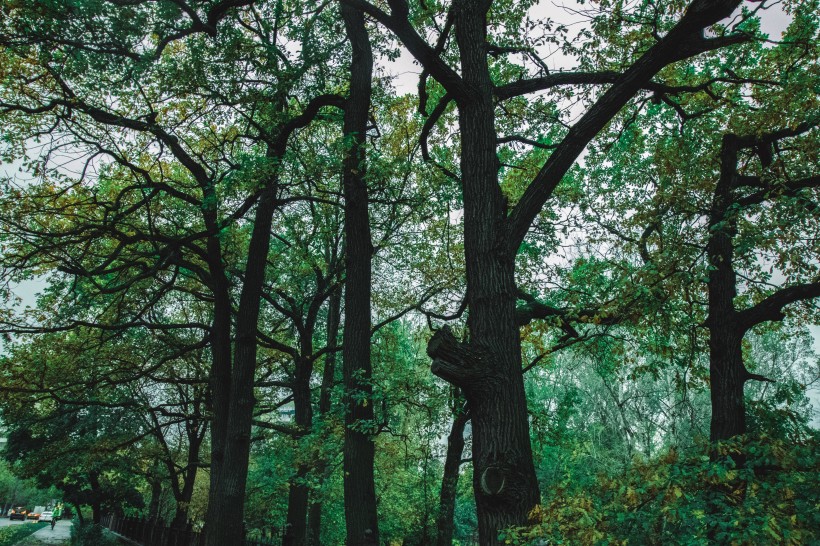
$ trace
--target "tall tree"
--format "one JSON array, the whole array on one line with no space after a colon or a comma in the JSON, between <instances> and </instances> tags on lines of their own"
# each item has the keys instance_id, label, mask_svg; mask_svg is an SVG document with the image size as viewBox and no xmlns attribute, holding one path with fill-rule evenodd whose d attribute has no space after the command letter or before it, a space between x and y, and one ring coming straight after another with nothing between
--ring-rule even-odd
<instances>
[{"instance_id":1,"label":"tall tree","mask_svg":"<svg viewBox=\"0 0 820 546\"><path fill-rule=\"evenodd\" d=\"M371 236L367 180L365 143L371 102L373 55L363 13L360 9L342 3L341 12L352 53L349 95L345 101L343 131L346 146L342 178L345 212L345 278L343 348L343 383L345 391L344 487L347 545L379 545L379 531L374 476L374 412L372 396L371 329L371 285L373 245Z\"/></svg>"},{"instance_id":2,"label":"tall tree","mask_svg":"<svg viewBox=\"0 0 820 546\"><path fill-rule=\"evenodd\" d=\"M752 328L768 321L779 321L785 318L784 307L794 303L820 297L820 274L809 264L802 265L802 259L793 260L788 256L797 249L781 249L782 254L776 265L787 273L795 270L795 260L799 273L789 276L808 277L807 282L793 282L764 293L764 297L752 305L739 309L735 301L738 294L738 285L735 256L739 223L745 220L771 218L787 224L791 222L815 232L820 224L820 208L816 197L820 182L820 173L810 159L798 152L796 159L788 156L808 147L810 157L817 148L817 126L810 122L790 128L753 135L724 135L720 150L720 174L714 190L708 225L707 254L709 263L708 290L708 313L705 323L709 331L709 350L712 412L710 435L712 441L726 440L747 432L744 387L748 380L770 380L763 376L750 372L744 364L742 340ZM743 153L754 154L761 162L762 174L750 174L744 171L753 165L754 159L740 157ZM817 254L816 242L798 250L800 254ZM786 201L795 211L778 211L776 201ZM808 133L808 142L788 143L788 139ZM787 246L789 237L783 236L790 226L780 225L782 244ZM744 252L753 244L753 236L747 235ZM776 160L778 164L773 170L769 169ZM747 168L739 170L740 161Z\"/></svg>"},{"instance_id":3,"label":"tall tree","mask_svg":"<svg viewBox=\"0 0 820 546\"><path fill-rule=\"evenodd\" d=\"M77 149L114 161L138 181L124 194L142 193L139 203L112 215L96 214L95 222L50 235L76 236L88 242L100 233L114 232L113 261L123 257L120 250L162 239L165 250L152 249L143 258L159 267L194 271L210 293L206 296L212 305L209 340L211 348L211 489L207 535L210 544L236 543L242 537L242 514L252 420L259 307L271 234L271 216L284 200L278 172L290 135L310 122L324 105L341 103L335 96L321 94L328 79L326 68L334 50L329 29L333 23L324 10L284 12L281 3L230 2L189 4L141 2L107 9L79 2L66 22L66 14L45 4L11 11L0 36L4 54L16 71L3 90L2 113L26 126L16 141L38 131L64 131ZM148 215L150 228L133 233L133 226L120 231L119 223L131 215L153 214L152 205L164 194L195 210L198 218L192 231L182 236L176 220L156 222ZM100 261L79 269L73 262L67 268L71 274L95 279L118 270L150 279L157 271L136 260L128 266L112 265L112 255L94 255L99 248L84 247L87 259ZM232 254L224 235L247 214L254 215L246 250ZM227 262L238 255L244 263L243 285L236 287ZM34 73L41 83L31 94L17 92ZM221 53L246 48L259 54L226 60ZM306 90L306 106L288 102L288 92ZM41 171L72 185L53 165L47 165ZM302 50L295 55L282 44L290 40L301 43ZM43 253L66 246L64 242L41 246ZM28 233L48 241L48 232ZM26 231L12 216L7 221ZM78 183L73 190L89 191ZM238 291L238 308L232 308ZM112 209L123 203L115 199Z\"/></svg>"},{"instance_id":4,"label":"tall tree","mask_svg":"<svg viewBox=\"0 0 820 546\"><path fill-rule=\"evenodd\" d=\"M621 72L609 73L558 73L506 83L493 81L491 56L522 49L499 47L489 39L488 16L503 16L505 9L488 0L481 2L454 1L445 11L447 22L440 34L437 48L429 45L412 24L417 16L429 15L425 6L411 9L406 0L389 0L390 13L363 0L344 0L362 10L392 32L445 91L443 102L455 101L459 110L460 148L460 180L463 196L469 343L460 343L444 328L430 340L428 351L433 360L433 372L463 390L470 407L473 430L474 487L482 544L497 544L499 529L524 522L539 498L529 437L516 306L515 257L529 229L583 149L635 95L648 86L661 69L674 62L747 39L745 35L725 33L715 38L704 37L704 29L729 16L741 2L737 0L716 2L693 1L676 22L677 9L650 17L652 26L641 29L646 37L636 55L627 60ZM581 82L611 84L555 145L549 157L511 207L499 184L501 165L497 156L496 103L536 91ZM454 32L460 72L448 65L445 47L451 27ZM513 25L522 19L517 20L495 22L499 25Z\"/></svg>"}]
</instances>

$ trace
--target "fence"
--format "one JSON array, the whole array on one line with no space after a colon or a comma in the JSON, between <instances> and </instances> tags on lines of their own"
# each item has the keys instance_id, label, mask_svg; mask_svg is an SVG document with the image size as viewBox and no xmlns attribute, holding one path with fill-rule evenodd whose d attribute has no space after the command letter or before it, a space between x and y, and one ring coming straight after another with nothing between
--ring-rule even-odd
<instances>
[{"instance_id":1,"label":"fence","mask_svg":"<svg viewBox=\"0 0 820 546\"><path fill-rule=\"evenodd\" d=\"M198 531L194 531L190 523L183 529L168 527L164 522L139 518L118 517L113 515L102 517L101 524L114 532L127 538L143 546L204 546L204 535ZM283 543L282 530L274 527L269 534L263 530L248 534L242 546L279 546Z\"/></svg>"}]
</instances>

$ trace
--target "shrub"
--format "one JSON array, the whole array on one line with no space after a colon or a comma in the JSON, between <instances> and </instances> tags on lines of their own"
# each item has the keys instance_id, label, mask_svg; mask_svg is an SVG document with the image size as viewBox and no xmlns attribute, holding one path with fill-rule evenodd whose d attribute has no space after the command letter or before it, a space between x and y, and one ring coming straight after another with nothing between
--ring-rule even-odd
<instances>
[{"instance_id":1,"label":"shrub","mask_svg":"<svg viewBox=\"0 0 820 546\"><path fill-rule=\"evenodd\" d=\"M71 535L71 544L74 546L119 546L121 542L105 528L99 525L91 524L80 525L75 522Z\"/></svg>"},{"instance_id":2,"label":"shrub","mask_svg":"<svg viewBox=\"0 0 820 546\"><path fill-rule=\"evenodd\" d=\"M599 475L593 488L574 481L570 471L531 514L531 525L506 531L501 535L507 544L530 545L574 544L579 545L619 545L632 544L682 546L707 545L711 540L721 544L816 544L820 539L820 517L815 493L820 489L820 447L816 436L788 441L763 435L753 440L740 438L718 445L710 458L707 449L684 457L672 448L661 457L648 461L636 460L623 475ZM746 459L741 468L734 461Z\"/></svg>"},{"instance_id":3,"label":"shrub","mask_svg":"<svg viewBox=\"0 0 820 546\"><path fill-rule=\"evenodd\" d=\"M45 526L45 524L32 524L27 524L0 527L0 546L10 546L14 544Z\"/></svg>"}]
</instances>

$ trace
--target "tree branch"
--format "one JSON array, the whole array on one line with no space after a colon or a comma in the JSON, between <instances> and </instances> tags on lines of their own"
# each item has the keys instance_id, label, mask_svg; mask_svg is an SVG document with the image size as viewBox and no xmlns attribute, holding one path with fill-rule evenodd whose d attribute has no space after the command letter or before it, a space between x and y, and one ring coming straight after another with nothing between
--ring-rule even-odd
<instances>
[{"instance_id":1,"label":"tree branch","mask_svg":"<svg viewBox=\"0 0 820 546\"><path fill-rule=\"evenodd\" d=\"M469 345L457 341L449 326L445 325L435 333L428 343L427 348L427 353L433 360L431 371L439 377L456 386L460 386L472 380L484 377L489 369L487 355L482 351L476 350Z\"/></svg>"},{"instance_id":2,"label":"tree branch","mask_svg":"<svg viewBox=\"0 0 820 546\"><path fill-rule=\"evenodd\" d=\"M792 303L820 297L820 281L810 283L795 285L783 288L770 295L754 306L738 313L739 324L744 332L758 324L768 321L781 321L784 317L783 308Z\"/></svg>"},{"instance_id":3,"label":"tree branch","mask_svg":"<svg viewBox=\"0 0 820 546\"><path fill-rule=\"evenodd\" d=\"M431 75L449 92L457 98L467 96L469 92L462 79L416 31L409 21L406 2L402 0L393 0L389 2L391 9L391 15L364 0L342 0L342 2L360 10L374 19L396 35L402 43L427 72Z\"/></svg>"},{"instance_id":4,"label":"tree branch","mask_svg":"<svg viewBox=\"0 0 820 546\"><path fill-rule=\"evenodd\" d=\"M533 222L563 177L587 145L638 91L647 85L662 68L672 63L706 51L748 39L745 35L734 35L720 39L703 39L702 29L731 14L740 1L736 0L709 1L705 0L695 0L679 23L662 39L648 50L626 70L569 131L557 149L553 153L528 187L508 218L504 235L507 252L511 255L515 254Z\"/></svg>"}]
</instances>

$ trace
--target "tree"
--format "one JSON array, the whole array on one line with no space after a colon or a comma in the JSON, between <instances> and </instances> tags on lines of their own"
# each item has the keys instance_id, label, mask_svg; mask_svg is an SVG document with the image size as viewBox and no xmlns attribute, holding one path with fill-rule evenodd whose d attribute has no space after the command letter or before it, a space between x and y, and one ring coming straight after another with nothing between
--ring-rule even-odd
<instances>
[{"instance_id":1,"label":"tree","mask_svg":"<svg viewBox=\"0 0 820 546\"><path fill-rule=\"evenodd\" d=\"M760 42L747 46L748 54L732 69L731 80L715 85L726 65L737 57L729 51L726 58L686 67L685 77L697 74L712 87L708 91L635 109L589 156L588 194L581 206L591 238L611 241L626 264L612 267L641 278L667 319L675 319L678 328L705 329L708 333L712 403L711 439L718 442L746 432L742 386L749 380L766 380L743 366L743 337L757 325L782 318L785 306L817 296L817 269L803 258L817 253L812 242L799 234L811 232L818 219L815 208L817 177L812 149L816 138L817 98L803 91L816 84L816 20L813 3L793 6L793 21L780 40L765 46ZM747 22L747 32L760 32L756 21ZM702 350L699 341L690 350Z\"/></svg>"},{"instance_id":2,"label":"tree","mask_svg":"<svg viewBox=\"0 0 820 546\"><path fill-rule=\"evenodd\" d=\"M750 372L744 364L742 341L749 330L761 323L785 319L784 308L793 303L820 297L820 277L810 264L794 263L789 256L793 249L786 249L777 266L787 272L797 270L789 276L810 277L808 282L791 282L770 292L752 305L739 310L734 301L737 294L737 275L734 255L739 223L746 217L771 218L781 221L781 231L788 229L789 220L817 228L820 215L812 191L820 187L820 176L817 172L801 173L804 167L813 163L799 156L794 167L786 153L779 152L787 138L810 132L817 136L814 123L805 123L793 128L747 136L724 134L720 150L720 177L715 185L708 227L707 252L709 264L708 290L709 298L708 313L705 323L709 330L710 368L712 403L710 438L715 442L746 433L746 413L744 401L744 384L750 380L770 381L766 377ZM745 151L755 153L761 161L763 175L744 174L738 170L739 155ZM800 156L799 149L805 146L816 151L817 142L810 137L807 142L788 145L791 152ZM788 206L796 208L797 218L792 217L791 211L778 211L776 206L769 206L773 200L785 200ZM811 255L819 249L809 244L809 248L799 249ZM765 172L775 159L779 164L774 172Z\"/></svg>"},{"instance_id":3,"label":"tree","mask_svg":"<svg viewBox=\"0 0 820 546\"><path fill-rule=\"evenodd\" d=\"M639 54L628 60L622 70L608 75L591 72L551 74L507 83L494 81L492 56L509 51L526 51L526 46L512 47L493 43L487 27L491 18L499 17L497 24L515 27L524 15L513 7L508 12L488 1L479 4L455 1L445 12L447 22L434 48L428 45L411 22L418 15L428 21L437 14L423 8L413 10L402 0L389 1L390 13L362 0L346 0L349 5L358 7L394 34L444 90L443 102L455 101L459 109L460 149L460 181L463 193L466 276L470 342L460 344L445 328L433 337L427 350L434 360L433 372L463 390L470 407L474 437L474 485L482 544L495 544L499 529L526 521L527 514L539 501L529 439L516 307L515 257L532 224L583 149L609 121L667 65L721 47L747 40L745 33L727 33L715 38L705 38L703 30L731 14L740 2L692 2L677 22L673 18L677 12L655 14L649 27L642 27L646 40ZM500 168L495 103L535 91L578 82L612 84L566 133L514 203L509 203L499 184ZM444 51L450 28L454 32L457 52ZM460 73L449 65L445 53L455 55L460 64ZM662 28L667 32L662 36L655 29Z\"/></svg>"},{"instance_id":4,"label":"tree","mask_svg":"<svg viewBox=\"0 0 820 546\"><path fill-rule=\"evenodd\" d=\"M347 36L352 48L352 60L350 66L350 94L346 101L343 131L345 140L348 144L343 165L342 183L345 200L345 281L343 342L343 382L345 389L345 413L344 472L347 545L379 545L379 533L374 476L373 408L371 379L372 369L370 350L371 324L371 279L373 246L371 236L365 154L364 146L371 101L373 59L369 36L365 27L364 14L357 8L342 4L340 8Z\"/></svg>"},{"instance_id":5,"label":"tree","mask_svg":"<svg viewBox=\"0 0 820 546\"><path fill-rule=\"evenodd\" d=\"M175 222L155 224L135 236L104 223L112 218L103 215L98 224L76 228L85 238L112 231L119 241L112 250L115 261L133 243L164 241L165 251L152 248L147 259L158 266L193 270L207 288L213 306L210 326L212 413L210 526L207 532L211 545L236 542L242 534L242 511L252 418L259 306L270 239L271 217L282 203L278 164L286 153L289 135L310 122L324 105L340 104L337 96L322 94L326 80L323 70L334 49L330 43L317 40L311 29L333 26L322 10L305 15L308 25L296 24L296 14L284 13L277 5L257 4L247 25L241 10L252 2L224 2L216 4L135 4L107 11L79 2L65 26L56 23L66 16L45 5L12 11L3 32L4 55L18 68L1 107L6 115L27 125L21 136L38 132L42 119L57 123L45 132L59 128L73 138L70 145L114 160L137 180L135 191L144 193L141 201L121 214L151 212L152 198L164 193L197 210L199 220L191 240L177 232L167 238L158 236L159 228L175 228ZM227 268L223 234L252 210L252 230L244 253L247 257L235 316L233 311L234 287ZM261 52L244 59L244 64L225 62L218 54L226 48L244 48ZM304 106L288 102L288 92L304 85L303 90L320 91ZM113 271L97 263L84 270L69 266L68 272L81 276L100 276ZM32 94L16 94L31 71L44 83ZM292 62L283 43L292 38L302 41L303 51ZM142 269L138 276L151 278L156 272L137 263L117 270ZM185 80L177 67L185 66L197 78ZM271 79L244 78L250 71ZM99 81L106 81L110 88L100 94ZM112 256L92 256L109 265ZM227 199L235 189L241 191L237 200ZM54 169L41 170L65 181ZM36 233L53 241L56 233ZM139 163L144 157L154 168ZM214 39L200 40L201 33ZM125 217L114 214L115 223Z\"/></svg>"}]
</instances>

